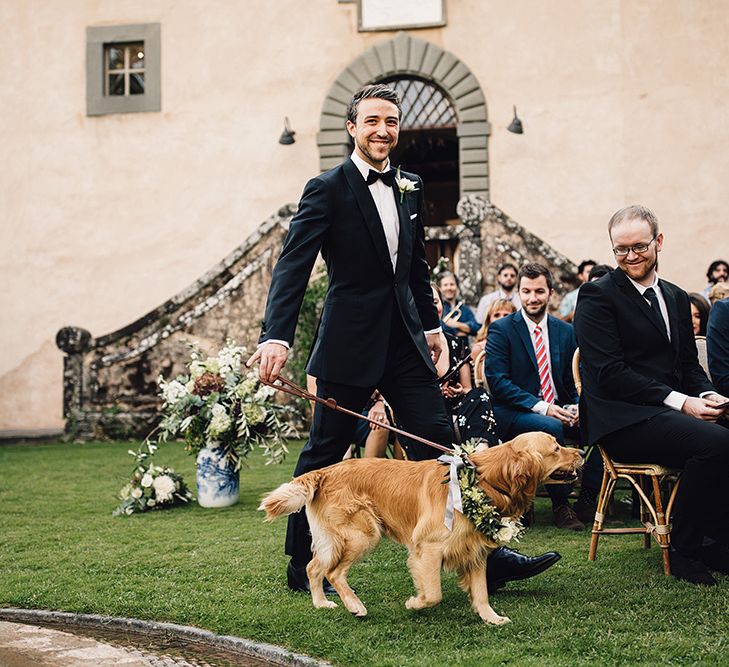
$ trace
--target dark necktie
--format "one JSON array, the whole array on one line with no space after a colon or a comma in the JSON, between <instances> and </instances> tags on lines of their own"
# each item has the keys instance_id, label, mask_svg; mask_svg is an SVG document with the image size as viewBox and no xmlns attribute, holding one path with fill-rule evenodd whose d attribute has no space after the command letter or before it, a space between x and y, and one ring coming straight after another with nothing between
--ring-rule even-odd
<instances>
[{"instance_id":1,"label":"dark necktie","mask_svg":"<svg viewBox=\"0 0 729 667\"><path fill-rule=\"evenodd\" d=\"M391 169L386 172L379 172L375 170L370 169L367 177L366 182L368 186L373 184L379 179L386 185L390 187L394 184L395 174L395 170Z\"/></svg>"},{"instance_id":2,"label":"dark necktie","mask_svg":"<svg viewBox=\"0 0 729 667\"><path fill-rule=\"evenodd\" d=\"M662 315L658 299L656 293L651 286L644 291L643 296L648 300L651 307L654 313L658 318L658 320L665 330L665 321Z\"/></svg>"}]
</instances>

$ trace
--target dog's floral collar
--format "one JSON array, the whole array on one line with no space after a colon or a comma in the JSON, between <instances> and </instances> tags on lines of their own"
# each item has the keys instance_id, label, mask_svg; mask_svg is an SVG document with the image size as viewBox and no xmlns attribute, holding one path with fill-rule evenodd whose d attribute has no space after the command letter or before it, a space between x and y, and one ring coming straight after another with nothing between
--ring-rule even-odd
<instances>
[{"instance_id":1,"label":"dog's floral collar","mask_svg":"<svg viewBox=\"0 0 729 667\"><path fill-rule=\"evenodd\" d=\"M452 531L454 511L459 511L471 521L476 529L488 539L499 544L506 544L512 541L518 541L525 529L521 521L503 517L486 494L477 483L475 466L471 463L469 456L475 452L477 441L470 440L460 446L454 446L454 455L444 455L439 458L439 462L449 465L449 473L445 482L450 484L446 509L445 524Z\"/></svg>"}]
</instances>

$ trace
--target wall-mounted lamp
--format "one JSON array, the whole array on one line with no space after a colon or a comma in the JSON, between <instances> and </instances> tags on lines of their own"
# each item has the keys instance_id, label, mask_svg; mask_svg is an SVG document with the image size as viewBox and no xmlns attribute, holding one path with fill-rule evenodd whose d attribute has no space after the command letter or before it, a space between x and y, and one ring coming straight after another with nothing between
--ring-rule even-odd
<instances>
[{"instance_id":1,"label":"wall-mounted lamp","mask_svg":"<svg viewBox=\"0 0 729 667\"><path fill-rule=\"evenodd\" d=\"M289 121L288 117L285 117L284 129L279 139L279 143L283 145L289 145L295 143L295 132L290 128Z\"/></svg>"},{"instance_id":2,"label":"wall-mounted lamp","mask_svg":"<svg viewBox=\"0 0 729 667\"><path fill-rule=\"evenodd\" d=\"M517 115L516 108L514 105L513 109L514 113L514 117L511 122L507 129L509 131L513 133L520 134L524 133L522 122Z\"/></svg>"}]
</instances>

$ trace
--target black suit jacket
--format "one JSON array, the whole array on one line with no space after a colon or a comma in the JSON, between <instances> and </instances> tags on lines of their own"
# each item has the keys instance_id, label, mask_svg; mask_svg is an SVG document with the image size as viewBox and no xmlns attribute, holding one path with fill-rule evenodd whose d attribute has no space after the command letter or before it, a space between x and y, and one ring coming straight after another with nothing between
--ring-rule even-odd
<instances>
[{"instance_id":1,"label":"black suit jacket","mask_svg":"<svg viewBox=\"0 0 729 667\"><path fill-rule=\"evenodd\" d=\"M518 311L510 316L496 320L489 326L486 345L485 372L497 421L504 433L508 432L512 422L519 412L529 412L540 399L541 386L534 347L522 311ZM571 362L576 346L572 325L549 315L547 321L550 361L557 404L576 404L578 399L571 370Z\"/></svg>"},{"instance_id":2,"label":"black suit jacket","mask_svg":"<svg viewBox=\"0 0 729 667\"><path fill-rule=\"evenodd\" d=\"M425 363L434 371L423 331L438 328L439 320L433 302L424 247L423 212L423 183L417 175L402 172L402 176L417 182L417 191L400 196L397 186L393 188L400 224L397 266L393 269L380 217L366 182L350 158L340 165L308 182L290 227L272 277L260 340L279 339L293 344L298 315L312 267L320 250L327 266L329 285L315 341L311 350L307 370L311 375L328 381L358 386L374 386L383 375L393 313L396 308Z\"/></svg>"},{"instance_id":3,"label":"black suit jacket","mask_svg":"<svg viewBox=\"0 0 729 667\"><path fill-rule=\"evenodd\" d=\"M590 444L594 444L605 435L646 420L669 409L662 403L672 390L694 396L714 389L699 364L693 332L689 299L687 293L665 280L658 281L667 306L671 335L670 341L664 326L655 316L651 308L622 270L616 269L599 280L581 285L574 317L577 341L580 348L583 389L580 399L580 415L583 434Z\"/></svg>"}]
</instances>

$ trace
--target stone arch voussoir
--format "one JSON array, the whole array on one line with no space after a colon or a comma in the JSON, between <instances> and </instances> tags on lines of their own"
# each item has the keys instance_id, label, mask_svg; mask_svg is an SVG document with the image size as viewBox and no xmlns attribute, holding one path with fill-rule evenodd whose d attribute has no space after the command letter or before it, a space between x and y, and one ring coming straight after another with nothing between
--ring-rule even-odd
<instances>
[{"instance_id":1,"label":"stone arch voussoir","mask_svg":"<svg viewBox=\"0 0 729 667\"><path fill-rule=\"evenodd\" d=\"M460 195L478 195L489 200L488 138L490 131L486 102L478 80L464 63L453 54L430 42L413 37L401 31L393 38L377 44L366 51L347 66L332 83L323 104L317 141L320 155L320 170L325 171L339 164L349 153L349 138L345 128L347 104L353 93L362 86L395 76L414 76L434 83L444 91L454 104L458 118Z\"/></svg>"}]
</instances>

